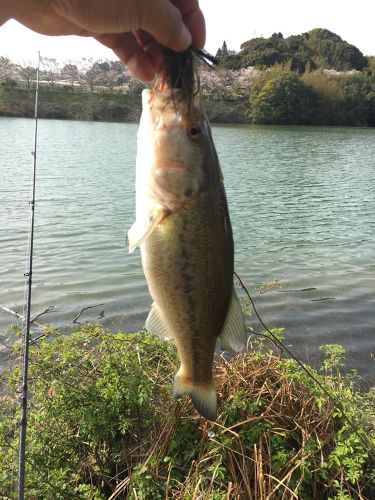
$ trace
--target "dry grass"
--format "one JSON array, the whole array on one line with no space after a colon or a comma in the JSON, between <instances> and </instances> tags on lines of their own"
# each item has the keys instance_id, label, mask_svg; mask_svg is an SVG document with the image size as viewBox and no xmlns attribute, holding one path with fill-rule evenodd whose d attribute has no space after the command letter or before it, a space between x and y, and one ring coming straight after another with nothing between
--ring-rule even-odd
<instances>
[{"instance_id":1,"label":"dry grass","mask_svg":"<svg viewBox=\"0 0 375 500\"><path fill-rule=\"evenodd\" d=\"M110 498L145 498L136 485L146 473L165 482L165 499L245 499L253 500L305 498L313 499L346 498L370 499L371 485L365 480L353 483L348 480L342 467L338 466L335 472L321 473L327 466L327 458L337 445L337 432L344 424L343 419L338 416L336 406L314 387L314 383L293 361L280 359L270 353L262 354L254 352L237 356L229 361L222 359L216 365L216 378L220 404L219 420L213 424L195 415L188 398L178 404L170 419L141 445L145 459L135 476L130 475L118 485ZM181 469L183 461L171 459L165 467L165 457L170 458L171 449L175 452L174 442L178 433L187 431L181 428L182 423L191 429L188 424L200 430L195 441L195 451L182 468L183 478L180 482L173 477L173 468ZM124 456L126 463L132 462L132 451L126 450ZM342 496L336 496L337 489L343 490ZM340 374L340 391L344 389Z\"/></svg>"}]
</instances>

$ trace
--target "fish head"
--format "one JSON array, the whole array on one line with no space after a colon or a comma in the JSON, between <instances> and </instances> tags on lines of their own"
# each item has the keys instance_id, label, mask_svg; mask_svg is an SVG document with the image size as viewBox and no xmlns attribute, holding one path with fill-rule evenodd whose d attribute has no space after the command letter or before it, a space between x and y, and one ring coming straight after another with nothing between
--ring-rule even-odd
<instances>
[{"instance_id":1,"label":"fish head","mask_svg":"<svg viewBox=\"0 0 375 500\"><path fill-rule=\"evenodd\" d=\"M142 95L142 115L138 137L138 150L144 158L142 168L147 170L149 196L159 205L170 212L176 211L207 187L207 176L205 170L205 166L207 154L207 142L211 139L207 121L200 105L199 97L194 98L190 104L186 102L183 95L179 89L165 88L151 91L145 90Z\"/></svg>"}]
</instances>

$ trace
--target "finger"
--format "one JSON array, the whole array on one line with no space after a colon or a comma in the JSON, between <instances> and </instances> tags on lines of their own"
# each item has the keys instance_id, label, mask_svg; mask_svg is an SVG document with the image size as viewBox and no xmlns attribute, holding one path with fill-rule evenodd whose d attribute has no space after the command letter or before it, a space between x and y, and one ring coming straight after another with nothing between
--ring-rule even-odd
<instances>
[{"instance_id":1,"label":"finger","mask_svg":"<svg viewBox=\"0 0 375 500\"><path fill-rule=\"evenodd\" d=\"M142 29L150 33L160 43L174 50L181 51L187 49L192 41L191 33L185 25L180 10L168 0L105 0L80 0L78 9L76 1L66 0L53 0L52 4L57 14L88 31L99 33L121 33Z\"/></svg>"},{"instance_id":2,"label":"finger","mask_svg":"<svg viewBox=\"0 0 375 500\"><path fill-rule=\"evenodd\" d=\"M192 46L199 48L203 48L205 44L206 34L205 24L205 20L202 12L199 6L198 0L172 0L173 4L179 9L182 15L185 24L191 32L192 36Z\"/></svg>"},{"instance_id":3,"label":"finger","mask_svg":"<svg viewBox=\"0 0 375 500\"><path fill-rule=\"evenodd\" d=\"M99 33L121 33L143 29L149 32L162 44L175 50L184 50L191 44L192 36L184 24L180 10L168 0L105 0L80 0L78 9L78 1L64 0L52 0L52 4L57 14L88 31Z\"/></svg>"},{"instance_id":4,"label":"finger","mask_svg":"<svg viewBox=\"0 0 375 500\"><path fill-rule=\"evenodd\" d=\"M143 81L148 81L152 80L161 67L163 60L163 56L162 49L159 44L155 44L151 43L147 51L146 51L141 47L132 33L125 33L121 34L105 34L94 37L104 45L112 49L115 54L126 64L131 72L138 78Z\"/></svg>"},{"instance_id":5,"label":"finger","mask_svg":"<svg viewBox=\"0 0 375 500\"><path fill-rule=\"evenodd\" d=\"M139 17L137 7L137 0L107 0L104 2L101 0L51 0L50 4L58 16L66 19L90 32L101 33L121 33L137 29L139 26Z\"/></svg>"},{"instance_id":6,"label":"finger","mask_svg":"<svg viewBox=\"0 0 375 500\"><path fill-rule=\"evenodd\" d=\"M184 23L182 15L179 9L172 3L168 0L154 0L151 2L146 2L143 0L138 0L137 5L139 6L140 24L139 28L149 33L161 44L176 51L182 51L187 49L192 43L192 35ZM142 5L147 6L142 11Z\"/></svg>"},{"instance_id":7,"label":"finger","mask_svg":"<svg viewBox=\"0 0 375 500\"><path fill-rule=\"evenodd\" d=\"M56 13L53 8L46 7L41 11L36 8L21 16L14 16L14 18L25 26L38 33L46 35L77 35L81 33L82 28L78 25L70 20Z\"/></svg>"}]
</instances>

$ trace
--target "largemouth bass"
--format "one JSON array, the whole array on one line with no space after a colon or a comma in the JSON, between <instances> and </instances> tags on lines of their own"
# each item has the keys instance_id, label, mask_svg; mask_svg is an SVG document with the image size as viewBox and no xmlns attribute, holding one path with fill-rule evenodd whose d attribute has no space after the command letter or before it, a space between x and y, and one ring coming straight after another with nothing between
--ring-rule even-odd
<instances>
[{"instance_id":1,"label":"largemouth bass","mask_svg":"<svg viewBox=\"0 0 375 500\"><path fill-rule=\"evenodd\" d=\"M233 287L234 248L232 232L222 175L208 122L203 111L199 95L186 96L182 88L172 88L164 83L151 90L144 90L142 96L142 113L137 139L136 185L136 220L128 234L129 250L133 251L136 246L140 246L144 273L154 302L146 322L147 330L163 338L174 338L181 364L175 379L173 394L178 399L187 393L200 414L210 420L217 418L217 400L212 371L215 347L219 337L222 350L240 351L245 345L245 327L241 308Z\"/></svg>"}]
</instances>

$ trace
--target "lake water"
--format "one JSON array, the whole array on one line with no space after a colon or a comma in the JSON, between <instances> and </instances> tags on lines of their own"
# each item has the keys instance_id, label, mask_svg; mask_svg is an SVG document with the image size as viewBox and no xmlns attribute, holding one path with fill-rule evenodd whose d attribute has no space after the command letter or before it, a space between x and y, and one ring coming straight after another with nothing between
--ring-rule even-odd
<instances>
[{"instance_id":1,"label":"lake water","mask_svg":"<svg viewBox=\"0 0 375 500\"><path fill-rule=\"evenodd\" d=\"M375 129L253 126L214 126L213 133L224 173L236 247L236 270L251 291L263 283L278 279L282 287L261 295L257 300L259 312L270 327L284 327L287 343L303 358L313 362L319 355L318 345L339 342L349 351L348 364L368 376L374 375L375 299ZM33 315L51 306L55 308L39 320L63 327L72 326L72 321L82 308L100 304L83 312L80 321L100 321L111 331L132 331L143 326L151 302L141 268L139 250L128 256L126 234L134 219L134 188L137 124L128 124L39 120L37 193L33 301ZM27 243L34 121L26 119L0 118L0 305L22 312ZM0 331L16 321L13 317L0 310Z\"/></svg>"}]
</instances>

